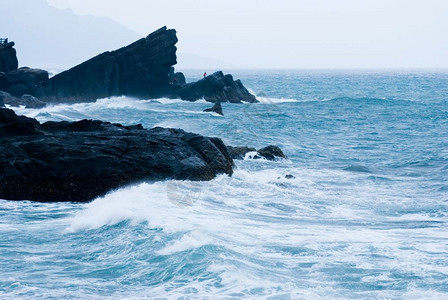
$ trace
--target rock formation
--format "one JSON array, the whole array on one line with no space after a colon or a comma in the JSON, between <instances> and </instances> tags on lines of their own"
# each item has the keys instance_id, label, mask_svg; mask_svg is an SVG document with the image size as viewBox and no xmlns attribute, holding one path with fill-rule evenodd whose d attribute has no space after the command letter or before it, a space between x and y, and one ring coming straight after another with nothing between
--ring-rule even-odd
<instances>
[{"instance_id":1,"label":"rock formation","mask_svg":"<svg viewBox=\"0 0 448 300\"><path fill-rule=\"evenodd\" d=\"M243 146L235 147L231 146L227 146L227 151L228 149L229 154L232 158L233 159L244 159L245 155L250 152L255 152L256 150L255 148L251 147Z\"/></svg>"},{"instance_id":2,"label":"rock formation","mask_svg":"<svg viewBox=\"0 0 448 300\"><path fill-rule=\"evenodd\" d=\"M14 42L8 42L6 38L5 40L0 40L0 72L4 72L5 73L14 70L18 68L18 62L16 54L16 50L12 47L15 45Z\"/></svg>"},{"instance_id":3,"label":"rock formation","mask_svg":"<svg viewBox=\"0 0 448 300\"><path fill-rule=\"evenodd\" d=\"M19 98L13 96L8 93L1 91L0 92L0 107L4 107L3 103L13 107L25 106L25 108L41 108L43 107L47 104L37 99L36 97L26 94Z\"/></svg>"},{"instance_id":4,"label":"rock formation","mask_svg":"<svg viewBox=\"0 0 448 300\"><path fill-rule=\"evenodd\" d=\"M221 104L218 100L213 106L213 107L205 109L205 110L202 111L206 112L214 112L222 116L223 116L223 113Z\"/></svg>"},{"instance_id":5,"label":"rock formation","mask_svg":"<svg viewBox=\"0 0 448 300\"><path fill-rule=\"evenodd\" d=\"M250 94L248 90L243 86L240 80L234 81L232 75L224 75L222 71L219 71L196 82L187 84L178 91L178 95L182 100L195 101L203 98L207 101L212 102L223 102L240 103L243 101L252 103L257 101L254 95Z\"/></svg>"},{"instance_id":6,"label":"rock formation","mask_svg":"<svg viewBox=\"0 0 448 300\"><path fill-rule=\"evenodd\" d=\"M227 147L228 152L232 159L243 159L247 153L252 152L257 152L251 158L255 159L259 159L264 158L268 160L275 160L279 158L288 158L279 147L272 145L257 150L251 147L243 146L236 147L228 146Z\"/></svg>"},{"instance_id":7,"label":"rock formation","mask_svg":"<svg viewBox=\"0 0 448 300\"><path fill-rule=\"evenodd\" d=\"M273 145L270 145L268 146L258 150L257 153L259 155L269 160L274 160L277 158L287 158L286 156L281 149L277 146Z\"/></svg>"},{"instance_id":8,"label":"rock formation","mask_svg":"<svg viewBox=\"0 0 448 300\"><path fill-rule=\"evenodd\" d=\"M0 90L4 91L10 94L15 97L21 97L26 94L38 97L42 96L42 88L44 84L48 81L49 75L47 71L39 69L33 69L25 67L8 72L0 76Z\"/></svg>"},{"instance_id":9,"label":"rock formation","mask_svg":"<svg viewBox=\"0 0 448 300\"><path fill-rule=\"evenodd\" d=\"M36 97L47 103L68 103L91 102L101 98L116 96L129 96L143 99L164 97L181 99L191 101L202 99L211 102L230 102L234 103L249 102L257 102L256 98L243 86L240 80L234 81L232 75L225 75L220 71L195 82L186 84L185 76L180 72L176 72L172 66L176 64L176 47L177 39L175 30L164 27L127 46L111 52L105 52L82 63L49 79L48 72L43 70L26 68L17 69L17 59L13 47L14 43L0 43L0 66L4 71L0 73L0 89L16 97L21 97L26 94Z\"/></svg>"},{"instance_id":10,"label":"rock formation","mask_svg":"<svg viewBox=\"0 0 448 300\"><path fill-rule=\"evenodd\" d=\"M89 201L114 189L129 184L144 180L184 179L195 180L210 180L220 173L232 174L233 162L221 140L217 138L210 138L176 129L157 128L146 130L139 125L133 126L125 126L100 121L84 120L76 122L48 122L41 124L33 119L16 115L12 110L1 108L0 113L0 154L0 198L12 200L31 200L47 202L58 201Z\"/></svg>"},{"instance_id":11,"label":"rock formation","mask_svg":"<svg viewBox=\"0 0 448 300\"><path fill-rule=\"evenodd\" d=\"M164 27L127 46L111 52L105 52L87 61L53 77L47 83L43 100L47 102L83 102L94 101L99 98L124 95L140 98L158 98L170 93L169 74L171 66L177 63L176 58L176 47L177 39L175 30Z\"/></svg>"}]
</instances>

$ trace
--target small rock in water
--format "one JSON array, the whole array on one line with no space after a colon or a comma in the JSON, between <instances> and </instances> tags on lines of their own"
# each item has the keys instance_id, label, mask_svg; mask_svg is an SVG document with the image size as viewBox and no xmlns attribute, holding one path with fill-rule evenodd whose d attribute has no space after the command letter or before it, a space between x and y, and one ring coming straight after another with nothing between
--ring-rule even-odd
<instances>
[{"instance_id":1,"label":"small rock in water","mask_svg":"<svg viewBox=\"0 0 448 300\"><path fill-rule=\"evenodd\" d=\"M275 157L282 158L287 158L286 156L278 146L270 145L268 146L258 150L257 152L260 156L265 158L268 160L274 160L277 158Z\"/></svg>"},{"instance_id":2,"label":"small rock in water","mask_svg":"<svg viewBox=\"0 0 448 300\"><path fill-rule=\"evenodd\" d=\"M235 147L231 146L227 146L227 150L232 159L244 159L245 155L249 152L255 152L256 150L255 148L244 146Z\"/></svg>"},{"instance_id":3,"label":"small rock in water","mask_svg":"<svg viewBox=\"0 0 448 300\"><path fill-rule=\"evenodd\" d=\"M206 112L214 112L222 116L223 116L222 106L221 105L220 101L217 101L213 106L213 107L205 109L205 110L202 111Z\"/></svg>"}]
</instances>

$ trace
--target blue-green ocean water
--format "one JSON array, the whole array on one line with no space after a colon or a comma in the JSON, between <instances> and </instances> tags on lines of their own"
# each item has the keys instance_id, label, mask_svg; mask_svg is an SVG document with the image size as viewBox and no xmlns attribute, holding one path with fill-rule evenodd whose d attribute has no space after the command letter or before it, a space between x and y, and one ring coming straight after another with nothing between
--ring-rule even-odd
<instances>
[{"instance_id":1,"label":"blue-green ocean water","mask_svg":"<svg viewBox=\"0 0 448 300\"><path fill-rule=\"evenodd\" d=\"M224 117L201 111L211 105L202 101L191 103L175 100L137 100L124 97L99 100L95 103L53 106L38 110L14 109L19 113L36 118L40 121L59 120L99 119L127 124L141 123L148 128L159 126L180 128L210 136L220 136L227 144L260 147L276 143L288 155L288 159L272 162L257 160L237 161L233 177L220 176L209 182L172 181L134 185L113 192L88 204L13 202L0 200L0 299L194 298L339 299L447 299L448 292L448 72L320 71L234 71L234 75L262 99L260 104L223 104ZM203 71L189 71L186 76L191 80L200 77Z\"/></svg>"}]
</instances>

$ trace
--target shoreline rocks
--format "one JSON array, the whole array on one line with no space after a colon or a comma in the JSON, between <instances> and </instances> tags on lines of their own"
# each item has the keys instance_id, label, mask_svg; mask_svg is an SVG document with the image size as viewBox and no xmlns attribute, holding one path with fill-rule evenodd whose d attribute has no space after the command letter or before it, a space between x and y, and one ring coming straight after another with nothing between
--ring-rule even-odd
<instances>
[{"instance_id":1,"label":"shoreline rocks","mask_svg":"<svg viewBox=\"0 0 448 300\"><path fill-rule=\"evenodd\" d=\"M224 75L222 71L218 71L196 82L190 83L180 88L178 95L182 100L193 101L204 99L209 102L224 102L237 103L246 102L253 103L258 102L255 97L243 86L240 80L234 80L231 74Z\"/></svg>"},{"instance_id":2,"label":"shoreline rocks","mask_svg":"<svg viewBox=\"0 0 448 300\"><path fill-rule=\"evenodd\" d=\"M15 97L19 98L26 94L31 95L35 97L39 97L43 95L43 85L47 82L49 78L49 74L47 71L39 69L33 69L26 67L22 67L4 74L0 76L0 90L8 93Z\"/></svg>"},{"instance_id":3,"label":"shoreline rocks","mask_svg":"<svg viewBox=\"0 0 448 300\"><path fill-rule=\"evenodd\" d=\"M45 202L69 201L74 202L87 202L114 189L144 180L149 181L170 179L191 180L211 180L218 174L233 174L233 161L228 152L226 147L220 139L207 137L177 129L154 128L147 130L138 125L128 126L93 120L83 120L76 122L48 122L41 124L34 119L16 115L12 110L0 108L0 136L2 140L0 147L0 198L10 200L31 200Z\"/></svg>"},{"instance_id":4,"label":"shoreline rocks","mask_svg":"<svg viewBox=\"0 0 448 300\"><path fill-rule=\"evenodd\" d=\"M8 93L1 91L0 92L0 107L4 107L4 104L11 105L9 106L14 107L25 106L25 108L41 108L45 106L46 104L35 97L27 94L22 95L22 97L18 98L13 96Z\"/></svg>"},{"instance_id":5,"label":"shoreline rocks","mask_svg":"<svg viewBox=\"0 0 448 300\"><path fill-rule=\"evenodd\" d=\"M19 98L26 94L33 96L46 103L70 103L93 102L98 99L116 96L128 96L140 99L159 98L178 98L189 101L195 101L201 99L211 102L229 102L233 103L250 102L259 102L243 85L240 80L234 80L231 74L226 75L219 71L196 82L187 83L183 73L175 71L173 66L177 63L176 50L177 37L175 29L162 28L131 44L114 51L107 51L50 78L47 71L38 69L32 69L25 67L17 69L17 61L16 52L13 47L14 43L0 44L0 74L0 90ZM9 52L3 51L1 47L7 48Z\"/></svg>"},{"instance_id":6,"label":"shoreline rocks","mask_svg":"<svg viewBox=\"0 0 448 300\"><path fill-rule=\"evenodd\" d=\"M274 145L269 145L269 146L262 148L258 150L252 147L242 146L232 147L234 146L227 146L227 149L232 159L244 159L247 153L252 152L256 152L256 154L250 158L257 159L264 158L268 160L273 161L279 159L286 159L287 157L279 147Z\"/></svg>"}]
</instances>

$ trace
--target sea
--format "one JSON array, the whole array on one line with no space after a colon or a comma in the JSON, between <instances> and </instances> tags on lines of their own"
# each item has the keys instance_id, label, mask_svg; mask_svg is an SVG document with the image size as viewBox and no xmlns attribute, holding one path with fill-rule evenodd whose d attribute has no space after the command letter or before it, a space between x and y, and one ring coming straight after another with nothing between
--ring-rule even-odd
<instances>
[{"instance_id":1,"label":"sea","mask_svg":"<svg viewBox=\"0 0 448 300\"><path fill-rule=\"evenodd\" d=\"M175 181L145 182L117 189L88 203L44 203L0 200L0 299L448 299L448 70L225 70L241 80L259 99L260 103L222 104L224 116L202 112L213 105L203 100L188 102L177 99L134 99L127 97L100 99L92 103L54 105L39 109L13 108L18 113L44 121L96 119L129 125L140 124L147 128L160 126L178 128L208 136L218 136L228 145L261 148L268 145L278 145L289 158L272 161L250 158L250 152L244 160L236 160L233 176L221 175L208 182ZM205 70L190 70L185 72L188 81L200 79Z\"/></svg>"}]
</instances>

